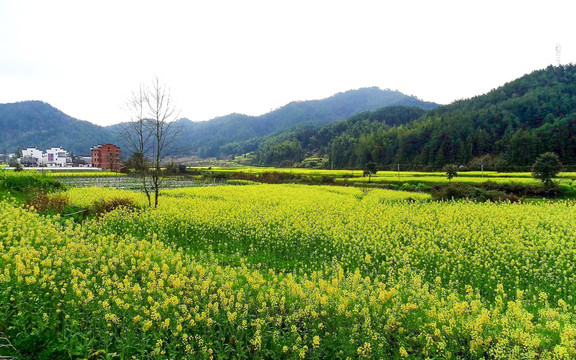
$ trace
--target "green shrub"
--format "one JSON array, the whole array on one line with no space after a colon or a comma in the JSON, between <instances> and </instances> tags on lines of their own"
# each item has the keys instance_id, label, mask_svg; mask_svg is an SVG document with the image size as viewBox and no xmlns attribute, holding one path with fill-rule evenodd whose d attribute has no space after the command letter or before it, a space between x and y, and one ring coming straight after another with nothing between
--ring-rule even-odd
<instances>
[{"instance_id":1,"label":"green shrub","mask_svg":"<svg viewBox=\"0 0 576 360\"><path fill-rule=\"evenodd\" d=\"M231 185L249 185L260 184L260 183L248 180L236 179L229 179L231 180L226 180L226 184Z\"/></svg>"},{"instance_id":2,"label":"green shrub","mask_svg":"<svg viewBox=\"0 0 576 360\"><path fill-rule=\"evenodd\" d=\"M64 188L63 184L51 177L33 172L8 173L4 172L0 177L0 185L5 189L10 191L23 192L30 191L33 189L40 189L46 192L53 192Z\"/></svg>"},{"instance_id":3,"label":"green shrub","mask_svg":"<svg viewBox=\"0 0 576 360\"><path fill-rule=\"evenodd\" d=\"M515 194L509 194L503 191L497 190L493 190L471 185L456 183L446 185L438 185L433 187L431 192L433 200L440 201L461 199L465 199L473 201L482 202L490 201L494 202L507 201L515 202L521 199Z\"/></svg>"},{"instance_id":4,"label":"green shrub","mask_svg":"<svg viewBox=\"0 0 576 360\"><path fill-rule=\"evenodd\" d=\"M94 214L99 215L112 211L116 209L121 208L132 210L136 209L136 205L135 200L131 198L114 197L107 199L101 199L94 202L91 209Z\"/></svg>"},{"instance_id":5,"label":"green shrub","mask_svg":"<svg viewBox=\"0 0 576 360\"><path fill-rule=\"evenodd\" d=\"M447 178L451 183L452 178L456 177L458 175L457 172L458 168L456 165L452 164L448 164L443 167L443 170L446 174Z\"/></svg>"},{"instance_id":6,"label":"green shrub","mask_svg":"<svg viewBox=\"0 0 576 360\"><path fill-rule=\"evenodd\" d=\"M540 155L537 159L532 168L532 176L537 179L543 182L545 186L549 187L553 187L555 184L553 180L562 169L562 164L559 158L555 153L551 152L547 152Z\"/></svg>"},{"instance_id":7,"label":"green shrub","mask_svg":"<svg viewBox=\"0 0 576 360\"><path fill-rule=\"evenodd\" d=\"M57 214L62 214L64 209L69 203L69 198L65 194L59 193L54 194L50 195L41 189L34 189L30 191L30 198L26 201L26 205L35 209L40 212L53 212Z\"/></svg>"},{"instance_id":8,"label":"green shrub","mask_svg":"<svg viewBox=\"0 0 576 360\"><path fill-rule=\"evenodd\" d=\"M298 183L316 185L334 185L335 183L335 178L334 176L326 175L323 175L319 176L301 176L298 178Z\"/></svg>"},{"instance_id":9,"label":"green shrub","mask_svg":"<svg viewBox=\"0 0 576 360\"><path fill-rule=\"evenodd\" d=\"M399 188L399 190L405 191L409 191L413 189L413 186L409 183L403 183Z\"/></svg>"},{"instance_id":10,"label":"green shrub","mask_svg":"<svg viewBox=\"0 0 576 360\"><path fill-rule=\"evenodd\" d=\"M529 196L542 197L557 197L560 193L560 189L556 187L549 187L533 185L515 184L509 184L497 183L492 181L488 181L480 185L483 189L490 190L495 190L504 192L508 194L512 194L518 197L525 197Z\"/></svg>"}]
</instances>

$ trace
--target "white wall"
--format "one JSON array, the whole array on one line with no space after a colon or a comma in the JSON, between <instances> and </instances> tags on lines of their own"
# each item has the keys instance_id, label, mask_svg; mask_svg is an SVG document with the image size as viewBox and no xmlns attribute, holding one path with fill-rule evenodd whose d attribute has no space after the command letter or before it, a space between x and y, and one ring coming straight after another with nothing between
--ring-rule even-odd
<instances>
[{"instance_id":1,"label":"white wall","mask_svg":"<svg viewBox=\"0 0 576 360\"><path fill-rule=\"evenodd\" d=\"M46 162L47 166L55 166L62 167L66 166L66 161L67 153L64 149L57 147L53 148L51 148L46 150Z\"/></svg>"},{"instance_id":2,"label":"white wall","mask_svg":"<svg viewBox=\"0 0 576 360\"><path fill-rule=\"evenodd\" d=\"M40 150L36 148L27 148L23 150L22 151L22 155L25 156L30 156L36 159L37 160L37 164L40 165L42 164L43 152Z\"/></svg>"}]
</instances>

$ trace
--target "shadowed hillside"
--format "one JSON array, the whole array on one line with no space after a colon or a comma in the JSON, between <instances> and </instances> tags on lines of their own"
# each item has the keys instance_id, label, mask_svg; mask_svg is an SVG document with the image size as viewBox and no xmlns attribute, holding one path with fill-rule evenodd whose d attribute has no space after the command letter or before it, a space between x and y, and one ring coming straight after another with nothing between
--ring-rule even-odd
<instances>
[{"instance_id":1,"label":"shadowed hillside","mask_svg":"<svg viewBox=\"0 0 576 360\"><path fill-rule=\"evenodd\" d=\"M110 130L88 122L75 119L46 103L39 101L26 101L10 104L0 104L0 153L13 152L18 148L34 146L42 150L50 147L61 146L68 151L72 151L76 154L90 154L90 147L99 143L110 141L111 135Z\"/></svg>"},{"instance_id":2,"label":"shadowed hillside","mask_svg":"<svg viewBox=\"0 0 576 360\"><path fill-rule=\"evenodd\" d=\"M331 166L338 168L360 167L369 162L375 162L381 169L390 168L402 164L404 169L424 170L441 168L446 164L453 163L480 170L480 166L494 170L506 169L529 170L538 155L549 151L557 153L564 164L576 165L576 65L543 68L531 73L480 96L460 101L425 112L414 121L413 113L404 112L406 118L400 122L393 120L395 115L389 111L361 113L344 122L312 130L312 134L292 133L281 133L258 148L260 161L267 164L269 149L281 148L283 143L298 149L300 143L303 152L301 156L315 155L329 157ZM276 155L272 164L282 160Z\"/></svg>"}]
</instances>

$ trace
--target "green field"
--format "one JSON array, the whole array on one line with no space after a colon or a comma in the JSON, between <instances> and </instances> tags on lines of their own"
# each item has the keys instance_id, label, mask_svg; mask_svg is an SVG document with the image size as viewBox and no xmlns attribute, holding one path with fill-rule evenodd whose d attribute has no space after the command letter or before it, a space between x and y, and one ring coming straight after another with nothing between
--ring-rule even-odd
<instances>
[{"instance_id":1,"label":"green field","mask_svg":"<svg viewBox=\"0 0 576 360\"><path fill-rule=\"evenodd\" d=\"M395 188L423 191L428 191L435 185L446 185L450 183L459 184L478 185L489 182L506 185L518 185L532 187L541 187L542 183L532 177L531 172L523 172L507 173L492 171L462 171L449 182L445 172L379 171L370 177L364 176L362 170L332 170L297 168L236 167L196 167L191 169L215 176L222 174L232 177L238 176L238 174L249 174L261 177L266 174L275 173L286 174L297 182L298 178L307 180L308 182L321 181L328 179L333 179L333 184L350 186L365 186L369 183L373 186L389 186ZM558 175L556 181L560 190L568 197L573 197L576 184L576 172L563 172Z\"/></svg>"},{"instance_id":2,"label":"green field","mask_svg":"<svg viewBox=\"0 0 576 360\"><path fill-rule=\"evenodd\" d=\"M286 168L235 166L226 167L205 166L186 169L194 175L183 174L166 177L164 187L169 188L190 186L215 182L209 179L222 175L233 178L239 174L247 174L258 176L269 173L279 173L306 179L320 179L332 178L335 185L348 185L361 186L365 183L370 183L378 185L390 185L396 187L416 188L427 191L434 185L453 183L475 185L490 182L510 185L541 186L541 182L533 178L531 172L524 172L468 171L460 171L456 177L449 181L444 172L380 171L370 177L364 176L362 170L335 170L296 168ZM62 182L71 186L97 186L117 188L128 188L137 189L141 188L139 179L116 172L59 172L45 172L46 176L54 177ZM562 191L572 193L576 183L576 172L561 172L556 180Z\"/></svg>"},{"instance_id":3,"label":"green field","mask_svg":"<svg viewBox=\"0 0 576 360\"><path fill-rule=\"evenodd\" d=\"M200 167L188 168L214 172L212 173L236 173L240 172L252 174L261 174L267 172L276 172L315 176L332 176L338 178L364 178L362 170L338 170L318 169L296 168L253 167L220 167ZM467 181L463 178L472 178L479 182L491 180L500 181L521 181L528 178L537 183L532 177L532 173L528 172L464 171L460 171L453 181ZM446 172L387 171L379 171L372 177L372 181L392 181L406 179L412 180L417 179L425 181L432 181L437 180L441 183L443 177L447 183ZM576 179L576 172L561 172L557 177L562 180L569 180Z\"/></svg>"}]
</instances>

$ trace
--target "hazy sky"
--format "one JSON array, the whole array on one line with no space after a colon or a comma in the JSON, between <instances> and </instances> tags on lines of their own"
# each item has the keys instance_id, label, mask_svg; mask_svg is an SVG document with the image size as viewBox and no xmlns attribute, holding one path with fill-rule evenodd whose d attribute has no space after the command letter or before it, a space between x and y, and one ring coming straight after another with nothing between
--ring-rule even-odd
<instances>
[{"instance_id":1,"label":"hazy sky","mask_svg":"<svg viewBox=\"0 0 576 360\"><path fill-rule=\"evenodd\" d=\"M296 0L162 1L0 0L0 103L42 99L73 117L103 125L129 120L121 106L141 83L149 83L156 75L168 85L181 110L181 116L196 120L206 120L233 112L258 115L292 101L324 98L338 92L369 86L394 89L426 100L444 104L481 94L532 71L556 63L556 44L561 43L561 63L576 63L576 30L574 24L576 0L521 1L363 0L337 1Z\"/></svg>"}]
</instances>

